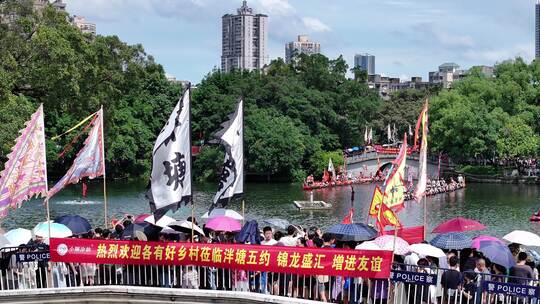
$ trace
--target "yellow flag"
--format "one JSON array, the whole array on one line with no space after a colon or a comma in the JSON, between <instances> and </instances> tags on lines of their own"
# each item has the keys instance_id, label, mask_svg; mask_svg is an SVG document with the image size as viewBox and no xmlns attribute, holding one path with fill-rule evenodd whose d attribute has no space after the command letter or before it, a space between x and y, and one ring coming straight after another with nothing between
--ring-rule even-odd
<instances>
[{"instance_id":1,"label":"yellow flag","mask_svg":"<svg viewBox=\"0 0 540 304\"><path fill-rule=\"evenodd\" d=\"M376 185L374 192L370 208L369 215L373 216L377 216L378 214L380 205L383 201L383 195L381 190L378 185L377 187Z\"/></svg>"},{"instance_id":2,"label":"yellow flag","mask_svg":"<svg viewBox=\"0 0 540 304\"><path fill-rule=\"evenodd\" d=\"M399 154L395 161L394 161L392 169L384 183L384 190L383 201L385 205L391 208L399 209L403 207L406 189L404 181L405 175L406 160L407 154L407 138L405 134Z\"/></svg>"}]
</instances>

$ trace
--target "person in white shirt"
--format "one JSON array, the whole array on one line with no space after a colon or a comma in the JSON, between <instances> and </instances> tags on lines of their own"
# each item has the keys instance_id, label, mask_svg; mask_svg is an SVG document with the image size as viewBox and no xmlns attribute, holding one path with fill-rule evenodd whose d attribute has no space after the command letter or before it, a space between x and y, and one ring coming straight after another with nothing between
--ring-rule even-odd
<instances>
[{"instance_id":1,"label":"person in white shirt","mask_svg":"<svg viewBox=\"0 0 540 304\"><path fill-rule=\"evenodd\" d=\"M263 234L264 238L262 242L261 240L261 245L263 245L272 246L277 244L277 242L274 238L274 236L272 228L268 226L267 226L263 228Z\"/></svg>"},{"instance_id":2,"label":"person in white shirt","mask_svg":"<svg viewBox=\"0 0 540 304\"><path fill-rule=\"evenodd\" d=\"M287 236L282 237L279 241L279 243L283 244L283 246L293 247L297 246L297 242L298 236L297 238L296 233L299 231L293 225L289 225L287 229Z\"/></svg>"},{"instance_id":3,"label":"person in white shirt","mask_svg":"<svg viewBox=\"0 0 540 304\"><path fill-rule=\"evenodd\" d=\"M420 258L416 253L412 252L406 256L404 260L404 263L409 266L407 266L407 270L409 271L413 271L413 272L417 271L417 269L416 265Z\"/></svg>"},{"instance_id":4,"label":"person in white shirt","mask_svg":"<svg viewBox=\"0 0 540 304\"><path fill-rule=\"evenodd\" d=\"M260 283L259 292L264 294L268 294L268 286L270 285L274 293L279 292L279 287L275 281L276 280L268 280L274 278L274 275L270 279L267 272L257 272L256 275L260 275ZM274 239L274 235L273 230L270 226L263 227L263 235L264 239L261 241L261 245L272 246L276 245L278 242Z\"/></svg>"}]
</instances>

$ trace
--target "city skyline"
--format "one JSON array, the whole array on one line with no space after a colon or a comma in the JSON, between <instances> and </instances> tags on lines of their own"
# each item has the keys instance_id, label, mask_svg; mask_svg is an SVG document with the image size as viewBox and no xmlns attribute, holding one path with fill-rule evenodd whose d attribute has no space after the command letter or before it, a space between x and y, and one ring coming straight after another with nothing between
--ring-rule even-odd
<instances>
[{"instance_id":1,"label":"city skyline","mask_svg":"<svg viewBox=\"0 0 540 304\"><path fill-rule=\"evenodd\" d=\"M342 53L350 68L353 64L354 54L366 52L377 56L377 72L405 79L412 76L427 77L428 72L445 62L455 62L466 68L475 65L492 65L503 60L520 56L529 62L535 56L535 1L530 0L502 1L476 1L472 3L462 0L440 3L424 0L371 0L329 4L323 1L251 0L247 4L259 13L268 15L268 54L270 60L285 57L283 45L299 35L306 35L325 46L322 54L334 59ZM242 4L241 0L218 1L214 0L158 1L95 0L91 2L79 0L66 0L68 13L84 16L98 25L98 35L117 35L123 40L131 44L142 43L149 54L162 64L169 75L197 83L215 67L220 68L221 42L221 16L236 10Z\"/></svg>"}]
</instances>

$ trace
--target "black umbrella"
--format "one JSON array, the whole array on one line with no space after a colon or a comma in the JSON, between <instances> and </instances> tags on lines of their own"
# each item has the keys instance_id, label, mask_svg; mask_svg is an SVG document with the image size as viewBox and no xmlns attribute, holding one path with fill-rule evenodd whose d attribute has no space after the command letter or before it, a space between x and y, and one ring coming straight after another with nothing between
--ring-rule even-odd
<instances>
[{"instance_id":1,"label":"black umbrella","mask_svg":"<svg viewBox=\"0 0 540 304\"><path fill-rule=\"evenodd\" d=\"M54 222L65 225L66 226L72 231L74 235L78 235L88 233L92 228L88 220L78 215L66 215L58 217L54 221Z\"/></svg>"},{"instance_id":2,"label":"black umbrella","mask_svg":"<svg viewBox=\"0 0 540 304\"><path fill-rule=\"evenodd\" d=\"M121 236L121 239L134 239L138 236L135 234L139 231L146 236L148 240L158 240L160 231L162 230L162 228L144 221L143 223L134 223L127 226L124 230Z\"/></svg>"},{"instance_id":3,"label":"black umbrella","mask_svg":"<svg viewBox=\"0 0 540 304\"><path fill-rule=\"evenodd\" d=\"M369 226L362 223L348 224L344 224L340 223L330 227L326 232L333 234L337 240L342 241L364 241L373 239L378 236L378 232L374 228Z\"/></svg>"}]
</instances>

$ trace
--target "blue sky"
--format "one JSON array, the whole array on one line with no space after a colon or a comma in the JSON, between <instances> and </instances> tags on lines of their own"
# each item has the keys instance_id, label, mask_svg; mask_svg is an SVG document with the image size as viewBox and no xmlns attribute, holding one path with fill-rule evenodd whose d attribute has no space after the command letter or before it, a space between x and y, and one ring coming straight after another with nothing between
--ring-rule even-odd
<instances>
[{"instance_id":1,"label":"blue sky","mask_svg":"<svg viewBox=\"0 0 540 304\"><path fill-rule=\"evenodd\" d=\"M448 1L432 0L251 0L247 3L259 13L269 14L269 38L268 45L270 58L284 57L284 44L295 39L298 34L308 34L312 40L321 42L322 53L332 58L342 55L352 67L354 54L367 52L376 55L376 72L386 75L407 78L411 76L422 76L425 80L429 71L434 70L443 62L455 62L465 68L475 65L490 65L519 55L529 61L534 57L534 0L452 0ZM241 4L241 0L66 0L70 14L80 15L97 24L98 34L118 36L129 44L142 43L148 53L153 55L164 67L167 73L181 80L188 80L197 83L220 62L221 48L221 16L226 13L233 13Z\"/></svg>"}]
</instances>

